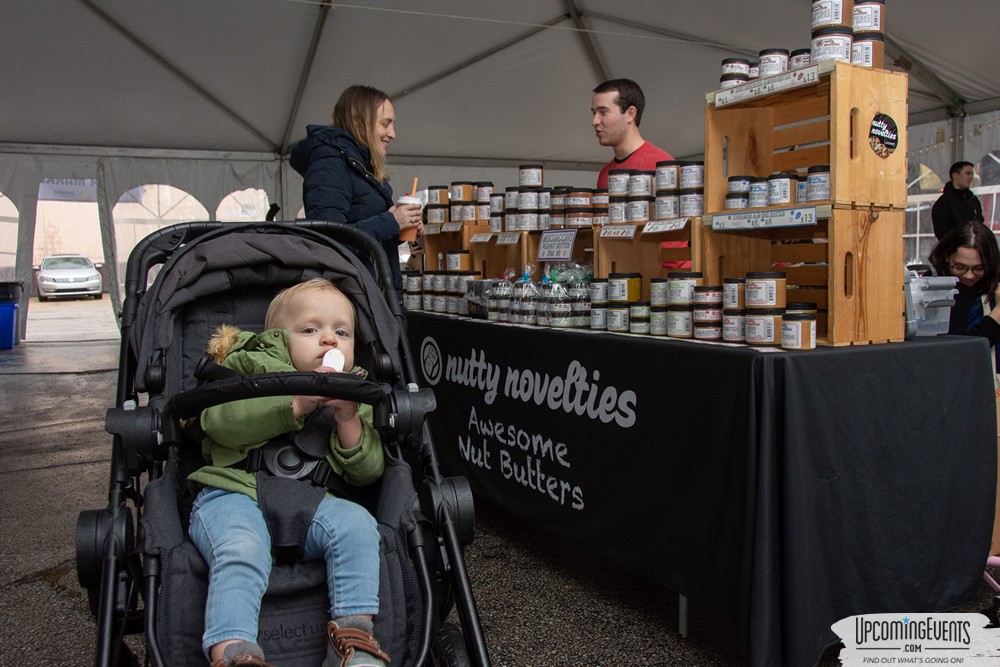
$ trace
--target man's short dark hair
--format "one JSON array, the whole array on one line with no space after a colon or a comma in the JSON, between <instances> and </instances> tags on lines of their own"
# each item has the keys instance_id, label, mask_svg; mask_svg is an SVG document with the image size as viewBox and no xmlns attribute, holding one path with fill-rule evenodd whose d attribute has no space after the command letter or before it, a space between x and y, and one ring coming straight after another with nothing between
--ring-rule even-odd
<instances>
[{"instance_id":1,"label":"man's short dark hair","mask_svg":"<svg viewBox=\"0 0 1000 667\"><path fill-rule=\"evenodd\" d=\"M622 113L626 112L628 108L633 106L636 108L635 125L639 127L645 104L644 94L639 85L630 79L621 78L606 81L598 85L592 92L601 93L617 91L617 103Z\"/></svg>"},{"instance_id":2,"label":"man's short dark hair","mask_svg":"<svg viewBox=\"0 0 1000 667\"><path fill-rule=\"evenodd\" d=\"M953 177L956 174L960 173L966 166L975 168L974 167L973 163L966 161L958 161L951 165L949 172L949 178Z\"/></svg>"}]
</instances>

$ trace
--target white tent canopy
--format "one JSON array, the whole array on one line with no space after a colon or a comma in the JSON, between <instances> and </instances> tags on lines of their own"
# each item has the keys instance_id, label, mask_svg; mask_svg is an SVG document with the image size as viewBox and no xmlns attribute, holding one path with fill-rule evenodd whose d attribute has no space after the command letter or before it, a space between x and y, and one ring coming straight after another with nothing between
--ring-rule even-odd
<instances>
[{"instance_id":1,"label":"white tent canopy","mask_svg":"<svg viewBox=\"0 0 1000 667\"><path fill-rule=\"evenodd\" d=\"M462 178L516 185L516 165L538 161L567 184L588 185L611 151L598 145L588 122L592 87L608 77L635 78L647 93L642 135L680 157L698 157L702 153L705 93L718 87L720 59L773 47L798 48L810 46L810 0L761 0L751 3L713 0L354 0L5 0L0 3L0 91L0 191L16 205L19 214L17 278L28 285L37 187L40 178L99 178L102 228L113 236L109 211L128 188L147 183L167 183L195 195L211 211L229 192L258 187L291 218L301 205L300 180L286 165L290 144L303 137L306 124L328 122L334 101L346 86L362 82L385 90L395 99L398 138L390 147L390 170L399 191L417 174L424 185ZM923 133L940 148L937 161L946 163L963 155L964 117L1000 109L1000 84L995 29L1000 23L1000 2L977 0L949 4L927 0L887 0L887 63L910 74L910 125L933 123L946 127L946 142L936 130ZM113 238L104 238L108 264L116 261Z\"/></svg>"}]
</instances>

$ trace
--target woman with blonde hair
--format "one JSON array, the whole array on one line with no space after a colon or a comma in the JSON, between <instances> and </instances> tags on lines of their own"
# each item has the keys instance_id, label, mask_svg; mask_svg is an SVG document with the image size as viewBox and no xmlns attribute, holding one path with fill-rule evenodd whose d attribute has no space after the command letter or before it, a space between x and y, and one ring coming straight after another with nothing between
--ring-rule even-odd
<instances>
[{"instance_id":1,"label":"woman with blonde hair","mask_svg":"<svg viewBox=\"0 0 1000 667\"><path fill-rule=\"evenodd\" d=\"M402 283L398 257L399 236L401 231L413 227L422 229L421 212L419 205L395 205L386 167L387 146L395 137L395 114L393 104L386 93L368 86L355 85L348 88L342 93L332 112L332 125L307 125L307 137L292 148L290 164L303 178L303 201L307 219L352 223L376 239L386 252L393 272L393 284L400 304L402 296Z\"/></svg>"}]
</instances>

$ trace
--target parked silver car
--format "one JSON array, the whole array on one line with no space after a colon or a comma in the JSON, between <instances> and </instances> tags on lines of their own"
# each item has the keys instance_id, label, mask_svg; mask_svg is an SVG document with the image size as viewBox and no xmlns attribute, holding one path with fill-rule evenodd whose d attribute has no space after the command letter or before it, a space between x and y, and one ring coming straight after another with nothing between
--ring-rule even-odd
<instances>
[{"instance_id":1,"label":"parked silver car","mask_svg":"<svg viewBox=\"0 0 1000 667\"><path fill-rule=\"evenodd\" d=\"M45 301L52 297L67 297L90 296L96 299L103 298L103 280L99 270L100 265L95 265L88 257L81 255L55 255L45 257L37 268L36 281L39 301Z\"/></svg>"}]
</instances>

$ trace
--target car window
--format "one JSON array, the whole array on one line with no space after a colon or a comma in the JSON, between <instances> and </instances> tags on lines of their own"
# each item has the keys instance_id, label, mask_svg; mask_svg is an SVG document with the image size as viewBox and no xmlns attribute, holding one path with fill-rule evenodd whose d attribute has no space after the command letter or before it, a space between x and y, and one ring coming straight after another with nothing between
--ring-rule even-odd
<instances>
[{"instance_id":1,"label":"car window","mask_svg":"<svg viewBox=\"0 0 1000 667\"><path fill-rule=\"evenodd\" d=\"M41 269L70 269L93 268L89 259L85 257L56 257L44 259Z\"/></svg>"}]
</instances>

